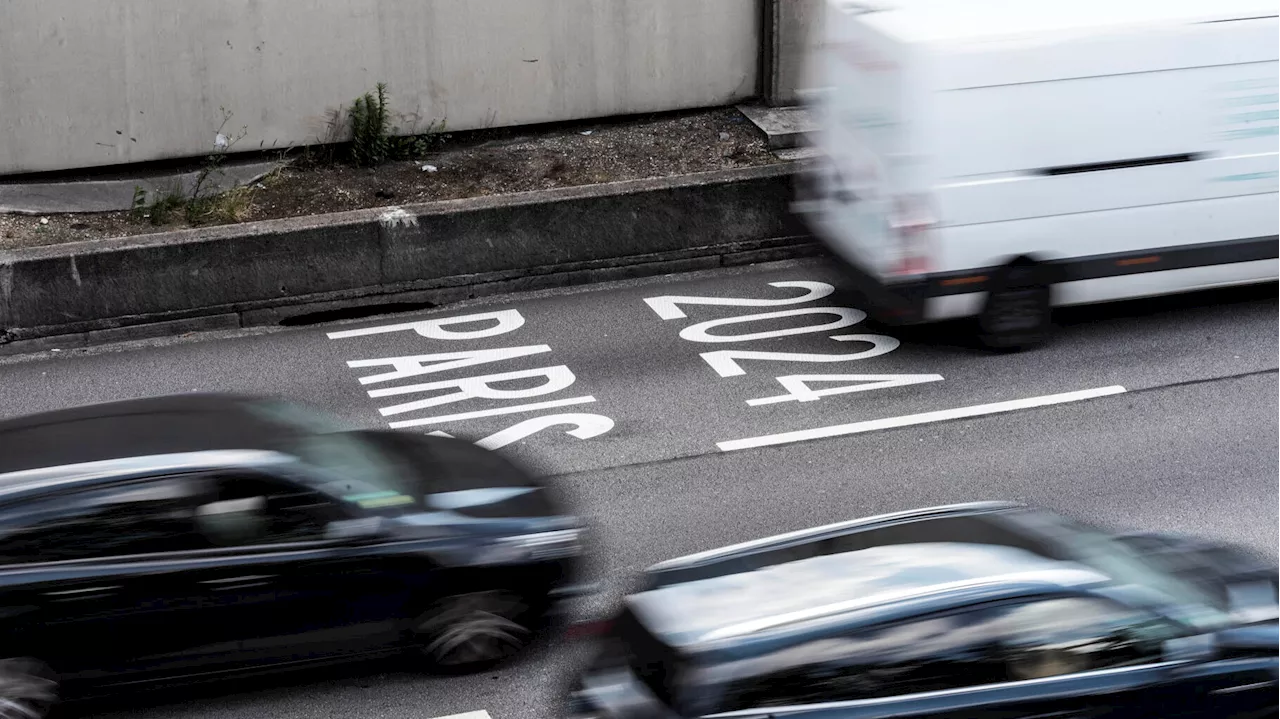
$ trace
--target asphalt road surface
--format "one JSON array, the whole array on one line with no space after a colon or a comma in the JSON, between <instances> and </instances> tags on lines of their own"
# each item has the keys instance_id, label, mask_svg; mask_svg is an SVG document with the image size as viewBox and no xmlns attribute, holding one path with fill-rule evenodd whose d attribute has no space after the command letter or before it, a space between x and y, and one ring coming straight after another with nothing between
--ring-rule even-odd
<instances>
[{"instance_id":1,"label":"asphalt road surface","mask_svg":"<svg viewBox=\"0 0 1280 719\"><path fill-rule=\"evenodd\" d=\"M0 360L0 416L137 396L200 390L274 394L318 406L362 427L393 426L449 434L497 447L552 477L596 528L592 572L606 590L585 612L605 606L626 576L652 562L737 541L873 513L958 501L1009 499L1041 504L1104 524L1192 533L1243 543L1275 558L1277 545L1277 307L1275 284L1064 312L1055 342L1029 354L992 355L973 348L957 325L889 331L866 322L833 270L817 260L753 266L497 298L431 311L295 328L217 334ZM422 677L393 664L366 665L139 695L81 709L90 716L179 719L436 717L484 711L493 719L546 718L581 651L570 644L550 643L503 671L453 680Z\"/></svg>"}]
</instances>

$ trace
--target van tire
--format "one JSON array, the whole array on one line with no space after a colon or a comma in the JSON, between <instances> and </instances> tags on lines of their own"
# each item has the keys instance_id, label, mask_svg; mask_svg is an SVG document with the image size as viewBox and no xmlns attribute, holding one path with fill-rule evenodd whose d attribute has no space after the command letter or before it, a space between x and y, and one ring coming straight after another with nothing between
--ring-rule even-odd
<instances>
[{"instance_id":1,"label":"van tire","mask_svg":"<svg viewBox=\"0 0 1280 719\"><path fill-rule=\"evenodd\" d=\"M1052 334L1052 287L1044 267L1029 260L1019 260L1006 265L994 277L982 310L978 317L978 334L980 342L988 349L999 352L1016 352L1031 349L1044 344Z\"/></svg>"}]
</instances>

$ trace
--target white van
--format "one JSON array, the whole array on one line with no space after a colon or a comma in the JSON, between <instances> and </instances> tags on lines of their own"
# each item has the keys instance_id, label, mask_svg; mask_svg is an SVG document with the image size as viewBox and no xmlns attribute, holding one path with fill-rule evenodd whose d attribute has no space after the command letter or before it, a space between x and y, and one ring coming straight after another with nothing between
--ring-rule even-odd
<instances>
[{"instance_id":1,"label":"white van","mask_svg":"<svg viewBox=\"0 0 1280 719\"><path fill-rule=\"evenodd\" d=\"M995 347L1019 348L1044 339L1051 307L1277 280L1278 188L1278 4L1251 0L828 0L818 69L824 83L816 102L818 159L795 205L819 237L853 269L873 310L890 319L920 321L977 316L983 337Z\"/></svg>"}]
</instances>

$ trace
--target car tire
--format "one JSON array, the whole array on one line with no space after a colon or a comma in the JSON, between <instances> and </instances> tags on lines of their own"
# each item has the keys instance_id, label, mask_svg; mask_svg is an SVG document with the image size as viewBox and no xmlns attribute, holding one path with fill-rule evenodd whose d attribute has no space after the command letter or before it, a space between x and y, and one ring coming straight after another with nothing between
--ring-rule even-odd
<instances>
[{"instance_id":1,"label":"car tire","mask_svg":"<svg viewBox=\"0 0 1280 719\"><path fill-rule=\"evenodd\" d=\"M1000 352L1014 352L1027 350L1044 344L1052 334L1052 287L1042 266L1030 261L1019 261L1008 265L994 278L978 320L979 339L986 348Z\"/></svg>"},{"instance_id":2,"label":"car tire","mask_svg":"<svg viewBox=\"0 0 1280 719\"><path fill-rule=\"evenodd\" d=\"M58 684L55 675L46 664L30 657L0 659L0 719L46 719L58 701Z\"/></svg>"},{"instance_id":3,"label":"car tire","mask_svg":"<svg viewBox=\"0 0 1280 719\"><path fill-rule=\"evenodd\" d=\"M439 600L416 620L412 628L417 646L433 671L450 674L480 671L503 663L520 653L533 640L536 624L544 611L524 597L516 593L502 590L486 590L450 596Z\"/></svg>"}]
</instances>

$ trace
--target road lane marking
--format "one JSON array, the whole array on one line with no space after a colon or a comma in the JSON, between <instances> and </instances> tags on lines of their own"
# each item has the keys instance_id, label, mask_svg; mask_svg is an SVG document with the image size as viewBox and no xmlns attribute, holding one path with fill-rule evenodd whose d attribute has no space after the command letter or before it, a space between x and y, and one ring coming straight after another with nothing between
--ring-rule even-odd
<instances>
[{"instance_id":1,"label":"road lane marking","mask_svg":"<svg viewBox=\"0 0 1280 719\"><path fill-rule=\"evenodd\" d=\"M583 396L521 405L447 415L389 422L389 427L395 429L463 420L484 417L526 412L558 407L596 402L595 396Z\"/></svg>"},{"instance_id":2,"label":"road lane marking","mask_svg":"<svg viewBox=\"0 0 1280 719\"><path fill-rule=\"evenodd\" d=\"M929 423L978 416L1085 400L1124 393L1126 389L1119 385L987 404L831 426L721 442L717 443L717 447L724 452L805 441Z\"/></svg>"},{"instance_id":3,"label":"road lane marking","mask_svg":"<svg viewBox=\"0 0 1280 719\"><path fill-rule=\"evenodd\" d=\"M486 710L480 710L478 711L474 711L433 718L436 719L492 719L491 715Z\"/></svg>"}]
</instances>

